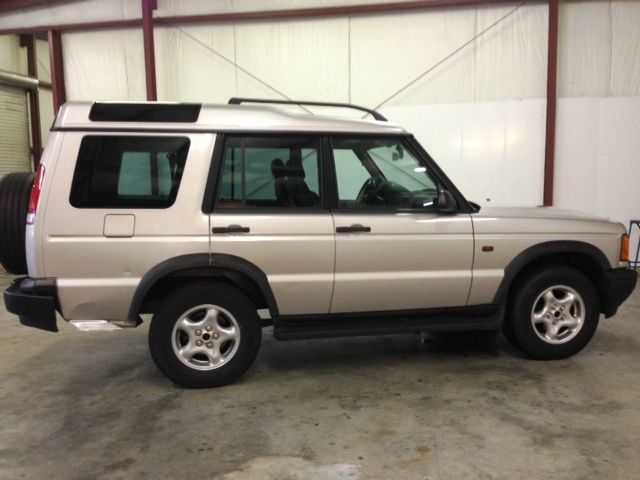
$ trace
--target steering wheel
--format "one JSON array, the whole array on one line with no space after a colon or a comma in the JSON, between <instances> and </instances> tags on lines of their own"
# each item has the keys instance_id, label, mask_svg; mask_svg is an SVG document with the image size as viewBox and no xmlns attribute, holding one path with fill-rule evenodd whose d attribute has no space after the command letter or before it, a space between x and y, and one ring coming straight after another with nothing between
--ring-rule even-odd
<instances>
[{"instance_id":1,"label":"steering wheel","mask_svg":"<svg viewBox=\"0 0 640 480\"><path fill-rule=\"evenodd\" d=\"M376 177L372 177L365 181L365 182L361 188L356 199L356 203L361 204L374 204L377 197L377 195L384 183L384 178L377 176Z\"/></svg>"}]
</instances>

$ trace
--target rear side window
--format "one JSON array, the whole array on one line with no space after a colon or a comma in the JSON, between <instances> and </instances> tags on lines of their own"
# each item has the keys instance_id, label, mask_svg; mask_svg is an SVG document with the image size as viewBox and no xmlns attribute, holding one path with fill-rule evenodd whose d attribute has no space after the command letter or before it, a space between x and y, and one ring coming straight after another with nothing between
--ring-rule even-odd
<instances>
[{"instance_id":1,"label":"rear side window","mask_svg":"<svg viewBox=\"0 0 640 480\"><path fill-rule=\"evenodd\" d=\"M82 141L74 174L70 197L70 204L77 208L168 208L174 203L180 183L190 143L187 137L85 136Z\"/></svg>"},{"instance_id":2,"label":"rear side window","mask_svg":"<svg viewBox=\"0 0 640 480\"><path fill-rule=\"evenodd\" d=\"M264 207L279 208L320 208L321 204L320 193L320 141L318 137L297 136L249 137L232 136L227 139L225 147L216 207L220 209L232 209Z\"/></svg>"}]
</instances>

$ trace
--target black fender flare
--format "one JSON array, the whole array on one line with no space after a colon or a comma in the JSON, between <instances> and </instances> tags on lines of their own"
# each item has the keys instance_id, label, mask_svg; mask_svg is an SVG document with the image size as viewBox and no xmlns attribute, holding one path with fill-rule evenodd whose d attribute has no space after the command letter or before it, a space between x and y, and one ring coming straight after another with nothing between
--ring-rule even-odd
<instances>
[{"instance_id":1,"label":"black fender flare","mask_svg":"<svg viewBox=\"0 0 640 480\"><path fill-rule=\"evenodd\" d=\"M138 319L138 313L147 294L160 279L179 271L194 268L221 268L236 271L252 279L260 289L265 299L272 318L278 317L279 313L277 304L266 275L259 267L245 259L232 255L217 253L211 255L207 253L197 253L173 257L164 261L150 269L141 279L133 296L129 311L128 318L132 320Z\"/></svg>"},{"instance_id":2,"label":"black fender flare","mask_svg":"<svg viewBox=\"0 0 640 480\"><path fill-rule=\"evenodd\" d=\"M513 281L520 272L528 265L535 260L551 254L574 253L583 254L589 256L599 267L602 272L611 268L611 264L605 254L598 248L593 245L580 241L565 240L561 241L551 241L537 244L526 249L519 254L506 266L503 278L494 298L494 303L501 303L505 302L510 287Z\"/></svg>"}]
</instances>

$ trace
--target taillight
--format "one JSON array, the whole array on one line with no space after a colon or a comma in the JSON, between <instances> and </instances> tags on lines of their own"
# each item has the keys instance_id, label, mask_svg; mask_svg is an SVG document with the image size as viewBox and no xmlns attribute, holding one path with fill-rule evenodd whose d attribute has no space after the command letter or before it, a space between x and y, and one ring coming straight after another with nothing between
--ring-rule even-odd
<instances>
[{"instance_id":1,"label":"taillight","mask_svg":"<svg viewBox=\"0 0 640 480\"><path fill-rule=\"evenodd\" d=\"M42 186L44 180L45 172L45 168L43 164L40 164L37 169L29 201L27 215L27 219L26 223L30 225L34 224Z\"/></svg>"},{"instance_id":2,"label":"taillight","mask_svg":"<svg viewBox=\"0 0 640 480\"><path fill-rule=\"evenodd\" d=\"M629 235L623 233L621 241L620 257L620 261L627 262L629 261Z\"/></svg>"}]
</instances>

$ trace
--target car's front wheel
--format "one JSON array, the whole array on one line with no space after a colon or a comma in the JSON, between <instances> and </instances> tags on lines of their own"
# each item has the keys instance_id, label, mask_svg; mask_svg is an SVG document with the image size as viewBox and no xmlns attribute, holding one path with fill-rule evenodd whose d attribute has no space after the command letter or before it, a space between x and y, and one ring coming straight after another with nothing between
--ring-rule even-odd
<instances>
[{"instance_id":1,"label":"car's front wheel","mask_svg":"<svg viewBox=\"0 0 640 480\"><path fill-rule=\"evenodd\" d=\"M535 271L517 285L508 305L505 323L505 334L508 340L528 356L535 359L548 360L566 358L582 350L593 337L599 321L599 303L597 293L593 285L583 273L568 266L552 266Z\"/></svg>"},{"instance_id":2,"label":"car's front wheel","mask_svg":"<svg viewBox=\"0 0 640 480\"><path fill-rule=\"evenodd\" d=\"M152 357L156 365L168 378L181 385L195 388L221 386L236 380L247 370L257 355L261 341L261 329L256 310L249 298L236 288L223 283L199 282L182 287L168 296L154 314L149 331L149 345Z\"/></svg>"}]
</instances>

